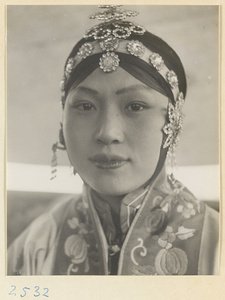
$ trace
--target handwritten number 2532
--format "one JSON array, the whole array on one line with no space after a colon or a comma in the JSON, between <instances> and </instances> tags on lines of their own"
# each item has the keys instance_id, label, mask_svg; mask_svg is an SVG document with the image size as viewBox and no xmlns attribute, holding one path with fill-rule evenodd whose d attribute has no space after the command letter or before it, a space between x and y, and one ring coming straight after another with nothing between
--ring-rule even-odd
<instances>
[{"instance_id":1,"label":"handwritten number 2532","mask_svg":"<svg viewBox=\"0 0 225 300\"><path fill-rule=\"evenodd\" d=\"M38 297L41 296L41 293L39 292L40 288L39 286L35 286L34 289L35 289L34 293L34 297ZM30 289L29 287L23 287L23 293L19 295L21 296L19 297L23 297L22 298L26 296L27 294L27 290L31 290ZM15 285L11 285L12 290L10 291L9 295L16 296L16 293L14 291L16 290L16 286ZM42 295L42 296L46 297L50 297L46 294L48 294L49 290L48 288L43 288L44 292Z\"/></svg>"}]
</instances>

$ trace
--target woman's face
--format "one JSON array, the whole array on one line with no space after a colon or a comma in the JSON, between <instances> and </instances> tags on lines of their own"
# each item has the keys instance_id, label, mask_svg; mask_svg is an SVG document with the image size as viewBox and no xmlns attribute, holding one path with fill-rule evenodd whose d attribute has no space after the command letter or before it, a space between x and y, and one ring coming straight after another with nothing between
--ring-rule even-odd
<instances>
[{"instance_id":1,"label":"woman's face","mask_svg":"<svg viewBox=\"0 0 225 300\"><path fill-rule=\"evenodd\" d=\"M110 195L123 195L136 189L146 183L154 173L158 160L163 136L162 131L165 121L168 101L166 97L142 83L121 68L111 73L105 73L101 70L97 69L68 94L64 111L63 122L64 135L69 158L72 164L83 180L95 190L101 194Z\"/></svg>"}]
</instances>

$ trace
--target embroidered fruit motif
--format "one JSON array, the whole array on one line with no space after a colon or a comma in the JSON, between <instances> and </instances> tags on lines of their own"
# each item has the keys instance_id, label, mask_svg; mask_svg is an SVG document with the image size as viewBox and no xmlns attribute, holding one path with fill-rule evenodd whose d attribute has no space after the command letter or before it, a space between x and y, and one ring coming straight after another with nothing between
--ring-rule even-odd
<instances>
[{"instance_id":1,"label":"embroidered fruit motif","mask_svg":"<svg viewBox=\"0 0 225 300\"><path fill-rule=\"evenodd\" d=\"M150 216L147 216L146 220L145 218L145 224L146 230L147 232L151 232L151 234L156 234L164 229L167 223L167 217L166 212L161 209L158 208L151 212Z\"/></svg>"},{"instance_id":2,"label":"embroidered fruit motif","mask_svg":"<svg viewBox=\"0 0 225 300\"><path fill-rule=\"evenodd\" d=\"M83 237L75 234L68 237L65 243L64 248L66 255L70 257L73 264L79 264L85 261L85 260L87 256L87 244Z\"/></svg>"},{"instance_id":3,"label":"embroidered fruit motif","mask_svg":"<svg viewBox=\"0 0 225 300\"><path fill-rule=\"evenodd\" d=\"M172 248L168 250L164 249L161 249L158 253L155 259L155 267L157 274L162 275L183 275L186 273L187 269L188 261L186 253L182 250L177 248Z\"/></svg>"}]
</instances>

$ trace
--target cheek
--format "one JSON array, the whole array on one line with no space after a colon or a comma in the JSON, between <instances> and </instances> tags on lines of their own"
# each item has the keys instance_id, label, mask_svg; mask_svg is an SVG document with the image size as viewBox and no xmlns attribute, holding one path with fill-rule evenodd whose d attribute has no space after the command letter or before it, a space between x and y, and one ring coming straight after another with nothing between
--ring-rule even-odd
<instances>
[{"instance_id":1,"label":"cheek","mask_svg":"<svg viewBox=\"0 0 225 300\"><path fill-rule=\"evenodd\" d=\"M138 140L136 144L137 146L137 154L139 153L140 158L144 160L152 161L153 165L154 163L155 165L156 159L158 159L162 143L163 139L163 135L161 131L155 132L150 132L148 131L138 137Z\"/></svg>"},{"instance_id":2,"label":"cheek","mask_svg":"<svg viewBox=\"0 0 225 300\"><path fill-rule=\"evenodd\" d=\"M126 129L129 133L130 138L134 140L138 144L143 147L149 147L153 146L160 141L162 141L163 133L163 128L166 123L166 118L163 116L157 116L157 114L149 114L151 115L147 115L143 118L140 118L136 123L130 124L129 128Z\"/></svg>"},{"instance_id":3,"label":"cheek","mask_svg":"<svg viewBox=\"0 0 225 300\"><path fill-rule=\"evenodd\" d=\"M156 165L158 161L163 140L163 131L162 129L165 124L165 118L159 118L158 121L154 122L151 121L146 119L145 121L139 129L138 131L136 127L136 129L132 136L133 136L133 145L129 146L134 149L138 160L142 162L142 168L143 166L143 162L147 162L148 165L156 166Z\"/></svg>"}]
</instances>

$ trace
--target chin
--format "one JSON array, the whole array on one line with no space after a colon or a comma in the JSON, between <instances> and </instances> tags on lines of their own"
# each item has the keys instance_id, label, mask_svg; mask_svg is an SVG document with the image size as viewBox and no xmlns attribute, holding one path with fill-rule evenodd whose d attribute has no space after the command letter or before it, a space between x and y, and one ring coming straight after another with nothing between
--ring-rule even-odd
<instances>
[{"instance_id":1,"label":"chin","mask_svg":"<svg viewBox=\"0 0 225 300\"><path fill-rule=\"evenodd\" d=\"M109 182L104 181L100 182L89 184L95 191L101 194L111 196L120 196L125 195L133 191L139 187L135 185L137 184L131 185L129 181L129 183L123 183L113 182L113 180L112 180Z\"/></svg>"}]
</instances>

